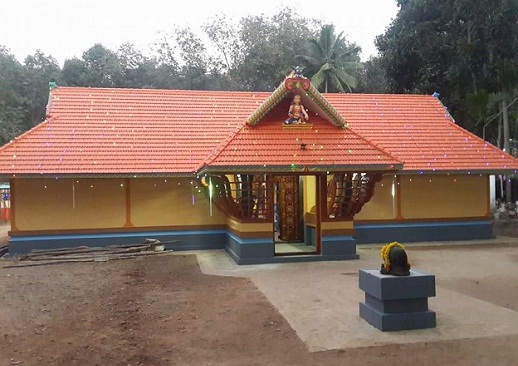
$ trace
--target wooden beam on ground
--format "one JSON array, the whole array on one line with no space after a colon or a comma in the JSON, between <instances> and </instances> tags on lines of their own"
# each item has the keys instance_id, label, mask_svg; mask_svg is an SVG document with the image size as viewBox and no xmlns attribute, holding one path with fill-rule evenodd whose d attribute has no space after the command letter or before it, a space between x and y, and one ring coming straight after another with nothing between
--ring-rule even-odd
<instances>
[{"instance_id":1,"label":"wooden beam on ground","mask_svg":"<svg viewBox=\"0 0 518 366\"><path fill-rule=\"evenodd\" d=\"M9 248L9 246L7 245L2 245L4 246L0 246L0 257L7 253Z\"/></svg>"},{"instance_id":2,"label":"wooden beam on ground","mask_svg":"<svg viewBox=\"0 0 518 366\"><path fill-rule=\"evenodd\" d=\"M106 255L104 256L100 255L82 258L69 258L57 259L60 257L51 257L46 260L37 261L27 260L19 262L16 264L5 266L2 268L12 268L31 267L43 265L52 265L64 263L74 263L97 262L104 262L114 260L130 259L132 258L144 256L153 256L164 255L177 254L172 251L161 251L159 252L148 252L128 253L112 255Z\"/></svg>"}]
</instances>

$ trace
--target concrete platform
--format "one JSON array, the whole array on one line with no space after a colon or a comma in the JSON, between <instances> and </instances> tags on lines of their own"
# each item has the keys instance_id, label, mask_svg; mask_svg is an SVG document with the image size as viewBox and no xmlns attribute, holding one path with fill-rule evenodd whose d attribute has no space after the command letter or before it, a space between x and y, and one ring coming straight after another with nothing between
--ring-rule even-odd
<instances>
[{"instance_id":1,"label":"concrete platform","mask_svg":"<svg viewBox=\"0 0 518 366\"><path fill-rule=\"evenodd\" d=\"M399 313L387 313L381 312L373 307L368 303L361 301L359 311L360 317L376 328L382 331L396 331L432 328L436 328L436 316L435 312L429 310L417 312Z\"/></svg>"},{"instance_id":2,"label":"concrete platform","mask_svg":"<svg viewBox=\"0 0 518 366\"><path fill-rule=\"evenodd\" d=\"M437 328L394 332L380 332L358 316L358 303L363 300L364 294L358 289L358 270L362 268L377 268L381 265L380 246L361 246L358 250L360 261L270 264L246 266L239 266L223 251L196 251L202 271L207 274L250 278L287 320L311 351L365 347L381 345L444 341L457 339L493 337L518 334L518 272L515 267L518 260L518 241L514 239L500 239L476 242L463 242L456 246L449 243L443 246L439 243L414 245L405 245L413 267L436 275L436 297L429 300L429 305L437 314ZM479 291L483 285L486 292Z\"/></svg>"},{"instance_id":3,"label":"concrete platform","mask_svg":"<svg viewBox=\"0 0 518 366\"><path fill-rule=\"evenodd\" d=\"M370 324L381 331L395 331L432 328L436 327L436 314L428 309L428 297L436 296L435 276L414 270L410 270L410 275L401 277L381 274L379 270L370 270L360 269L359 274L359 289L365 292L365 301L359 304L359 315Z\"/></svg>"},{"instance_id":4,"label":"concrete platform","mask_svg":"<svg viewBox=\"0 0 518 366\"><path fill-rule=\"evenodd\" d=\"M365 292L383 301L388 300L394 300L411 299L432 297L436 295L435 286L435 279L434 275L428 274L414 270L410 270L410 275L400 277L381 274L379 270L366 269L361 269L359 273L359 288Z\"/></svg>"}]
</instances>

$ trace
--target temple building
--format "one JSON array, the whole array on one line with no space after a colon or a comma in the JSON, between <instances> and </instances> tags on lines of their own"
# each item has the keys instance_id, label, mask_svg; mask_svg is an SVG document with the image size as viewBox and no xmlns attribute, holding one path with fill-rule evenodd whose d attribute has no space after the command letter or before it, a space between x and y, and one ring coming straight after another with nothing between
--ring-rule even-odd
<instances>
[{"instance_id":1,"label":"temple building","mask_svg":"<svg viewBox=\"0 0 518 366\"><path fill-rule=\"evenodd\" d=\"M489 196L489 175L518 172L518 160L458 126L438 98L426 95L320 94L305 77L287 77L274 92L242 92L55 87L50 92L46 120L0 149L0 180L10 182L11 231L10 252L20 253L39 248L138 243L147 238L157 238L164 242L180 240L168 246L176 250L224 248L237 263L244 264L288 261L356 259L356 243L373 243L486 239L493 237Z\"/></svg>"}]
</instances>

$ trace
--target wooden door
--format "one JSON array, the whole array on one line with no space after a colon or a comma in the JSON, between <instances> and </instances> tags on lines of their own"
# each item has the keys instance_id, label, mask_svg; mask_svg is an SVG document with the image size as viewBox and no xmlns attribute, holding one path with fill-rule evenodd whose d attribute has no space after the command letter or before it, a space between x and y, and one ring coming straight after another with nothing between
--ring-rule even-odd
<instances>
[{"instance_id":1,"label":"wooden door","mask_svg":"<svg viewBox=\"0 0 518 366\"><path fill-rule=\"evenodd\" d=\"M299 226L299 177L295 175L291 175L287 176L279 176L275 179L278 186L278 197L280 228L280 234L279 239L283 241L297 241L301 240Z\"/></svg>"}]
</instances>

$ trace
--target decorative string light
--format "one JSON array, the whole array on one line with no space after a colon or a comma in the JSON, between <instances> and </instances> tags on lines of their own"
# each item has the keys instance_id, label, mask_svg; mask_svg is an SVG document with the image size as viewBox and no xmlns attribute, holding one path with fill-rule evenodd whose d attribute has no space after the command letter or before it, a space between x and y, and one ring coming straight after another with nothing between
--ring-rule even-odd
<instances>
[{"instance_id":1,"label":"decorative string light","mask_svg":"<svg viewBox=\"0 0 518 366\"><path fill-rule=\"evenodd\" d=\"M195 200L194 185L192 180L190 181L191 187L191 196L192 206L196 205L195 204Z\"/></svg>"},{"instance_id":2,"label":"decorative string light","mask_svg":"<svg viewBox=\"0 0 518 366\"><path fill-rule=\"evenodd\" d=\"M209 191L209 214L212 218L213 214L213 188L211 178L211 176L209 176L209 183L208 187Z\"/></svg>"},{"instance_id":3,"label":"decorative string light","mask_svg":"<svg viewBox=\"0 0 518 366\"><path fill-rule=\"evenodd\" d=\"M79 183L78 182L80 181L73 182L75 181L72 181L72 207L74 211L76 207L76 205L75 190L75 186L76 182Z\"/></svg>"}]
</instances>

